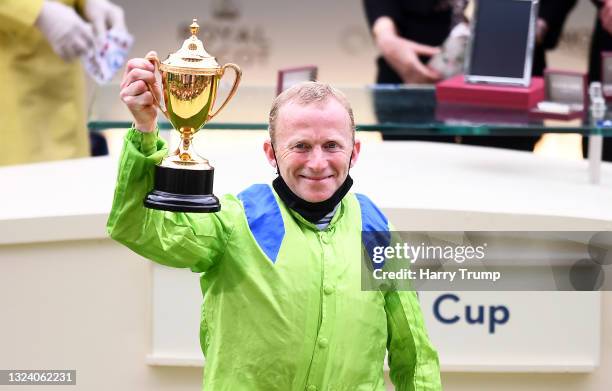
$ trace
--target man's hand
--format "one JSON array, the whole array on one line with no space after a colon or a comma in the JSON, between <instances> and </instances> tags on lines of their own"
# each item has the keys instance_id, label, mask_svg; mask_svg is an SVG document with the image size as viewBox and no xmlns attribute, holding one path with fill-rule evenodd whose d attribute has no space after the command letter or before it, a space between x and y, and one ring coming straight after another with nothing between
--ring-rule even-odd
<instances>
[{"instance_id":1,"label":"man's hand","mask_svg":"<svg viewBox=\"0 0 612 391\"><path fill-rule=\"evenodd\" d=\"M404 83L432 83L442 78L437 72L423 64L419 59L419 55L428 56L432 56L439 53L439 48L424 45L401 37L397 35L393 21L387 17L381 17L374 23L373 30L376 44L384 57L390 65L398 74L402 79Z\"/></svg>"},{"instance_id":2,"label":"man's hand","mask_svg":"<svg viewBox=\"0 0 612 391\"><path fill-rule=\"evenodd\" d=\"M93 48L94 38L92 26L87 23L76 13L74 9L61 3L52 1L44 1L40 12L35 23L35 25L47 39L53 49L60 57L66 61L70 61L80 56Z\"/></svg>"},{"instance_id":3,"label":"man's hand","mask_svg":"<svg viewBox=\"0 0 612 391\"><path fill-rule=\"evenodd\" d=\"M84 12L85 16L93 25L94 30L98 46L101 46L104 42L108 30L115 28L122 30L127 31L125 22L123 9L107 0L87 0L85 5Z\"/></svg>"},{"instance_id":4,"label":"man's hand","mask_svg":"<svg viewBox=\"0 0 612 391\"><path fill-rule=\"evenodd\" d=\"M153 97L147 85L148 84L154 91L159 102L161 95L161 90L155 76L155 67L151 62L144 58L134 58L127 62L126 69L120 86L121 90L120 95L121 99L126 105L134 118L135 128L142 132L151 132L156 129L157 109ZM146 57L152 56L156 56L156 52L149 52Z\"/></svg>"}]
</instances>

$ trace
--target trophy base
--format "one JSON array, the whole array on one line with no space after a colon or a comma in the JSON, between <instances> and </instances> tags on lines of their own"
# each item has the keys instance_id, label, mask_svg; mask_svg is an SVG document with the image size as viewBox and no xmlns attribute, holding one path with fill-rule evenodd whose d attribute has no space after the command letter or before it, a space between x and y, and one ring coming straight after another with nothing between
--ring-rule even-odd
<instances>
[{"instance_id":1,"label":"trophy base","mask_svg":"<svg viewBox=\"0 0 612 391\"><path fill-rule=\"evenodd\" d=\"M199 170L175 168L160 166L156 166L155 171L155 182L154 189L145 197L144 202L145 207L153 209L176 212L212 213L220 211L221 207L219 200L212 192L213 184L214 168Z\"/></svg>"},{"instance_id":2,"label":"trophy base","mask_svg":"<svg viewBox=\"0 0 612 391\"><path fill-rule=\"evenodd\" d=\"M220 203L217 197L213 195L188 195L167 193L162 191L154 190L145 196L144 205L148 208L176 212L182 212L211 213L220 211L221 208Z\"/></svg>"}]
</instances>

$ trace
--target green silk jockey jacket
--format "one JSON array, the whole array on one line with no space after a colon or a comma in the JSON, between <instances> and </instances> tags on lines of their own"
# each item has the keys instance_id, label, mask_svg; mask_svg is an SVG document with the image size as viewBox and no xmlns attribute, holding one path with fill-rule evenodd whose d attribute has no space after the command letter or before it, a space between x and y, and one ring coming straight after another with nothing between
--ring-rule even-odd
<instances>
[{"instance_id":1,"label":"green silk jockey jacket","mask_svg":"<svg viewBox=\"0 0 612 391\"><path fill-rule=\"evenodd\" d=\"M155 262L172 267L185 268L200 274L203 302L201 314L200 341L205 360L203 389L213 391L317 391L384 391L384 359L388 352L389 375L397 390L441 390L438 356L427 335L417 297L414 291L365 291L361 289L362 231L389 231L387 219L367 197L350 193L344 197L328 227L321 230L285 206L270 185L253 185L236 196L226 195L221 198L222 211L215 213L177 213L148 209L143 206L143 199L153 186L154 168L167 153L165 142L154 133L143 133L131 128L125 139L112 209L107 226L110 236L139 254Z\"/></svg>"}]
</instances>

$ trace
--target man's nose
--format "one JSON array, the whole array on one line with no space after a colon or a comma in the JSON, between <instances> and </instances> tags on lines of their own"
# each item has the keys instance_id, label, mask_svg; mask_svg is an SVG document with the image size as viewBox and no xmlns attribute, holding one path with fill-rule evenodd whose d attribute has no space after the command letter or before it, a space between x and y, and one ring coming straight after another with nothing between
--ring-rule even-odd
<instances>
[{"instance_id":1,"label":"man's nose","mask_svg":"<svg viewBox=\"0 0 612 391\"><path fill-rule=\"evenodd\" d=\"M321 147L316 147L311 150L310 155L308 161L308 168L314 171L320 171L324 170L327 166L327 160L324 152Z\"/></svg>"}]
</instances>

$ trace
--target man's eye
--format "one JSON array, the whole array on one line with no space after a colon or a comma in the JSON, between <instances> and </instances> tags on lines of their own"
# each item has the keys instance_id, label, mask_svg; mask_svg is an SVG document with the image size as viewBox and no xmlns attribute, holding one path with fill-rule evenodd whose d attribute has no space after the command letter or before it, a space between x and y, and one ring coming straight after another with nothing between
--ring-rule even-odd
<instances>
[{"instance_id":1,"label":"man's eye","mask_svg":"<svg viewBox=\"0 0 612 391\"><path fill-rule=\"evenodd\" d=\"M296 144L295 144L294 148L300 150L305 150L309 147L304 143L298 143Z\"/></svg>"},{"instance_id":2,"label":"man's eye","mask_svg":"<svg viewBox=\"0 0 612 391\"><path fill-rule=\"evenodd\" d=\"M327 149L334 149L338 148L338 144L334 142L329 142L331 143L327 143L326 146Z\"/></svg>"}]
</instances>

